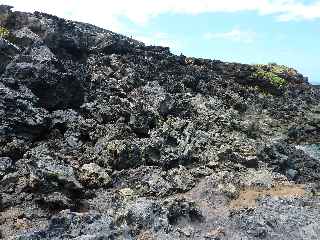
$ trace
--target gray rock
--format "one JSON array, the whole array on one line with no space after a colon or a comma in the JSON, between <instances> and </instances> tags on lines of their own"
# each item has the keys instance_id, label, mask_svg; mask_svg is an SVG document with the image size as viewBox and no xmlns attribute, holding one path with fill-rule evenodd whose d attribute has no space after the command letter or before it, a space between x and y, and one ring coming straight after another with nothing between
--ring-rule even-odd
<instances>
[{"instance_id":1,"label":"gray rock","mask_svg":"<svg viewBox=\"0 0 320 240\"><path fill-rule=\"evenodd\" d=\"M94 163L89 163L91 164L85 164L81 167L80 172L80 179L83 184L89 187L95 188L104 187L110 186L112 180L111 178L105 170L98 165Z\"/></svg>"},{"instance_id":2,"label":"gray rock","mask_svg":"<svg viewBox=\"0 0 320 240\"><path fill-rule=\"evenodd\" d=\"M0 177L2 177L7 173L13 168L13 163L11 158L7 157L0 157Z\"/></svg>"},{"instance_id":3,"label":"gray rock","mask_svg":"<svg viewBox=\"0 0 320 240\"><path fill-rule=\"evenodd\" d=\"M17 46L13 44L7 40L2 38L0 38L0 49L1 53L0 58L1 62L0 67L0 73L4 73L3 72L6 66L14 57L16 55L21 51L18 46Z\"/></svg>"},{"instance_id":4,"label":"gray rock","mask_svg":"<svg viewBox=\"0 0 320 240\"><path fill-rule=\"evenodd\" d=\"M13 37L14 35L16 44L22 47L28 47L33 44L37 42L37 43L41 43L42 41L42 40L38 35L33 32L27 27L23 27L23 28L17 30L13 32Z\"/></svg>"},{"instance_id":5,"label":"gray rock","mask_svg":"<svg viewBox=\"0 0 320 240\"><path fill-rule=\"evenodd\" d=\"M83 213L83 214L71 212L68 210L64 210L50 219L49 225L46 229L36 232L24 234L16 237L16 239L22 240L41 239L106 239L114 237L113 228L113 223L111 218L107 216L102 216L96 213Z\"/></svg>"}]
</instances>

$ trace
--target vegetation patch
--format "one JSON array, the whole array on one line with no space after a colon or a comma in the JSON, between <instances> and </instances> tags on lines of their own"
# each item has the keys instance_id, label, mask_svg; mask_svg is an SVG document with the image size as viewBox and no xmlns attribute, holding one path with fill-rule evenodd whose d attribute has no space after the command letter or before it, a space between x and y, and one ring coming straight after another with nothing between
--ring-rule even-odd
<instances>
[{"instance_id":1,"label":"vegetation patch","mask_svg":"<svg viewBox=\"0 0 320 240\"><path fill-rule=\"evenodd\" d=\"M287 84L287 80L280 76L288 73L290 69L285 66L281 65L272 64L264 65L258 64L253 66L256 68L252 75L252 78L256 79L260 79L264 80L268 82L272 85L278 88L285 86Z\"/></svg>"},{"instance_id":2,"label":"vegetation patch","mask_svg":"<svg viewBox=\"0 0 320 240\"><path fill-rule=\"evenodd\" d=\"M0 26L0 37L5 39L9 37L10 33L10 32L7 28Z\"/></svg>"}]
</instances>

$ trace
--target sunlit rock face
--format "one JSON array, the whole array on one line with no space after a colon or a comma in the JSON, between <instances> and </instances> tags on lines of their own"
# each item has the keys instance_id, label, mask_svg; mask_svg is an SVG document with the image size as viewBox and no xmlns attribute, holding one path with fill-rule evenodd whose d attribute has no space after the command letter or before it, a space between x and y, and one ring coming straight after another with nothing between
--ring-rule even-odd
<instances>
[{"instance_id":1,"label":"sunlit rock face","mask_svg":"<svg viewBox=\"0 0 320 240\"><path fill-rule=\"evenodd\" d=\"M0 5L0 180L0 238L7 239L216 239L318 239L320 235L319 183L320 177L319 145L320 141L320 91L308 83L307 79L295 70L281 65L250 65L173 55L167 47L147 46L139 41L87 24L69 21L38 12L33 13L13 12L10 7Z\"/></svg>"},{"instance_id":2,"label":"sunlit rock face","mask_svg":"<svg viewBox=\"0 0 320 240\"><path fill-rule=\"evenodd\" d=\"M296 146L296 148L301 150L303 151L312 157L320 161L320 145L318 144L311 144L307 145L300 145Z\"/></svg>"}]
</instances>

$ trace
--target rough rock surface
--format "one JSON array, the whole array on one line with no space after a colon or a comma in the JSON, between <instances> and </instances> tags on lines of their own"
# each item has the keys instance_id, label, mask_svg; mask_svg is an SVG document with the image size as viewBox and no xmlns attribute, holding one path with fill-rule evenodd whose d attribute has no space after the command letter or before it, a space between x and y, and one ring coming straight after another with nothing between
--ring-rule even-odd
<instances>
[{"instance_id":1,"label":"rough rock surface","mask_svg":"<svg viewBox=\"0 0 320 240\"><path fill-rule=\"evenodd\" d=\"M298 239L320 239L320 233L320 136L320 90L309 84L307 79L295 70L274 64L259 66L177 56L164 47L149 46L124 36L87 24L69 21L38 12L33 13L13 12L10 7L0 6L0 25L10 33L0 39L0 238L25 240L46 239L75 239L79 240L124 239L140 240L163 239Z\"/></svg>"}]
</instances>

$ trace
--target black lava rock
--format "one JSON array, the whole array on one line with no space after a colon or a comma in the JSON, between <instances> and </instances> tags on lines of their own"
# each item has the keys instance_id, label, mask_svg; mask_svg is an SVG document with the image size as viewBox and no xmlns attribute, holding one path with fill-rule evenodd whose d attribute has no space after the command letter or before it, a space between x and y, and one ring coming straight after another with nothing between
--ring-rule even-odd
<instances>
[{"instance_id":1,"label":"black lava rock","mask_svg":"<svg viewBox=\"0 0 320 240\"><path fill-rule=\"evenodd\" d=\"M12 11L11 7L0 5L0 24L7 34L0 39L0 238L25 240L40 239L210 239L319 239L320 169L319 133L320 129L319 89L309 84L306 78L292 68L274 64L252 65L173 55L167 47L147 46L141 42L89 24L69 21L48 14Z\"/></svg>"}]
</instances>

